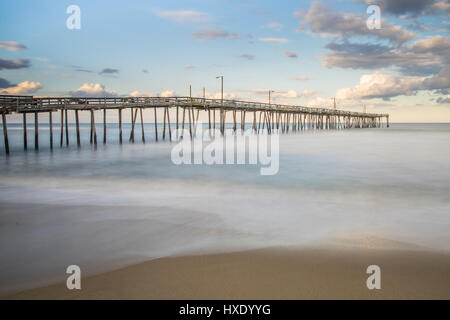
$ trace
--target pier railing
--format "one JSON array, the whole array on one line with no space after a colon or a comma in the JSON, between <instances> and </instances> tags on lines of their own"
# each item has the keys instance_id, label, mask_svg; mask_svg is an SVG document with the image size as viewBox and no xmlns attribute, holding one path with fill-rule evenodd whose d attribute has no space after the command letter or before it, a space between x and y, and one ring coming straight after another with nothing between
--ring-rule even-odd
<instances>
[{"instance_id":1,"label":"pier railing","mask_svg":"<svg viewBox=\"0 0 450 320\"><path fill-rule=\"evenodd\" d=\"M298 112L308 114L313 114L317 115L324 114L333 116L374 117L386 117L388 114L355 112L328 108L291 105L245 101L225 99L213 99L194 97L85 97L80 98L74 97L43 97L0 95L0 113L46 112L51 111L56 111L60 109L76 109L80 110L99 109L113 109L135 107L149 108L160 107L186 107L219 109L220 108L227 110L264 111Z\"/></svg>"}]
</instances>

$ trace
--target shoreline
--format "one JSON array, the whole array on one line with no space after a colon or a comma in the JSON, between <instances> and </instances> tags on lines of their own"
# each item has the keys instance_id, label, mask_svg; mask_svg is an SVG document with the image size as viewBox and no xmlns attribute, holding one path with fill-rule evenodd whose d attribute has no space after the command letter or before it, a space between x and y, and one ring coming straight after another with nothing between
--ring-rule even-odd
<instances>
[{"instance_id":1,"label":"shoreline","mask_svg":"<svg viewBox=\"0 0 450 320\"><path fill-rule=\"evenodd\" d=\"M229 253L168 257L156 259L108 272L82 278L80 290L68 290L64 283L41 287L1 297L0 299L186 299L362 299L450 299L450 253L442 251L426 251L419 249L381 249L353 247L320 247L276 247ZM366 286L367 277L366 268L373 264L381 266L381 290L368 290Z\"/></svg>"}]
</instances>

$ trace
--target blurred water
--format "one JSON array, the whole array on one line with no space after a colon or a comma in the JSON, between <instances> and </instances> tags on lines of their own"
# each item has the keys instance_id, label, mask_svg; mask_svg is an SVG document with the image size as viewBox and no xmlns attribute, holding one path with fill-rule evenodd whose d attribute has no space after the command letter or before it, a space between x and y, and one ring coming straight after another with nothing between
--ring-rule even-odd
<instances>
[{"instance_id":1,"label":"blurred water","mask_svg":"<svg viewBox=\"0 0 450 320\"><path fill-rule=\"evenodd\" d=\"M23 152L21 125L10 125L8 129L12 155L6 157L1 143L0 169L0 292L13 291L64 279L66 266L77 263L87 273L97 272L152 258L200 252L218 252L281 245L308 245L339 236L366 234L441 250L450 250L450 124L394 124L388 129L359 129L288 134L280 137L280 170L275 176L261 176L256 165L174 165L169 158L173 144L165 142L154 143L153 124L146 124L146 145L140 142L140 126L135 130L136 144L128 143L129 125L124 128L124 145L119 146L117 124L108 126L108 144L102 145L102 125L97 128L99 146L95 148L89 145L89 126L82 126L82 147L77 149L74 128L70 128L70 147L59 148L59 130L54 126L55 151L48 150L48 126L40 126L40 152L33 152L33 125L29 126L29 152Z\"/></svg>"}]
</instances>

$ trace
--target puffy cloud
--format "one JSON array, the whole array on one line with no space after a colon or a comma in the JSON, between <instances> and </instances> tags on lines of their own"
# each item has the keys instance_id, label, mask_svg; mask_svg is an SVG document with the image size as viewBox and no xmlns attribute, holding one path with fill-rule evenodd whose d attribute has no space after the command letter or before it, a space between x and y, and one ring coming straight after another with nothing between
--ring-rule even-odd
<instances>
[{"instance_id":1,"label":"puffy cloud","mask_svg":"<svg viewBox=\"0 0 450 320\"><path fill-rule=\"evenodd\" d=\"M295 52L289 51L285 51L284 53L287 57L292 58L297 58L297 56Z\"/></svg>"},{"instance_id":2,"label":"puffy cloud","mask_svg":"<svg viewBox=\"0 0 450 320\"><path fill-rule=\"evenodd\" d=\"M205 22L209 20L209 18L208 14L200 11L192 10L158 10L160 11L156 11L156 15L160 16L158 17L164 18L175 21L181 23L190 23Z\"/></svg>"},{"instance_id":3,"label":"puffy cloud","mask_svg":"<svg viewBox=\"0 0 450 320\"><path fill-rule=\"evenodd\" d=\"M338 90L336 94L336 98L341 99L364 99L381 98L387 100L392 97L403 95L413 95L416 91L421 89L424 79L423 77L400 77L389 74L385 74L377 72L375 73L362 75L360 79L360 83L353 88L346 88Z\"/></svg>"},{"instance_id":4,"label":"puffy cloud","mask_svg":"<svg viewBox=\"0 0 450 320\"><path fill-rule=\"evenodd\" d=\"M436 90L440 91L445 92L449 89L450 89L450 65L447 65L441 69L438 74L435 75L429 78L424 79L423 85L425 90Z\"/></svg>"},{"instance_id":5,"label":"puffy cloud","mask_svg":"<svg viewBox=\"0 0 450 320\"><path fill-rule=\"evenodd\" d=\"M445 57L450 57L450 37L448 37L437 35L420 40L416 41L411 47L411 51L418 53L431 53Z\"/></svg>"},{"instance_id":6,"label":"puffy cloud","mask_svg":"<svg viewBox=\"0 0 450 320\"><path fill-rule=\"evenodd\" d=\"M259 38L260 41L270 43L275 43L280 44L287 43L288 41L288 39L282 38Z\"/></svg>"},{"instance_id":7,"label":"puffy cloud","mask_svg":"<svg viewBox=\"0 0 450 320\"><path fill-rule=\"evenodd\" d=\"M316 33L324 37L332 37L344 39L357 36L366 36L375 37L379 39L386 39L397 44L401 44L415 37L416 34L408 31L399 26L389 23L385 20L382 21L382 28L371 30L366 26L366 16L351 13L337 12L331 10L323 4L319 2L313 2L308 11L298 11L294 12L294 16L300 20L300 24L299 31L303 30L308 24L312 33Z\"/></svg>"},{"instance_id":8,"label":"puffy cloud","mask_svg":"<svg viewBox=\"0 0 450 320\"><path fill-rule=\"evenodd\" d=\"M0 58L0 70L5 69L13 69L28 68L30 65L30 61L27 59L4 59Z\"/></svg>"},{"instance_id":9,"label":"puffy cloud","mask_svg":"<svg viewBox=\"0 0 450 320\"><path fill-rule=\"evenodd\" d=\"M390 74L386 74L378 72L361 76L359 84L352 88L345 88L338 90L336 97L339 99L367 99L380 98L386 100L392 97L403 95L413 95L420 90L427 90L439 92L446 94L450 88L450 65L444 67L436 74L430 77L404 76L395 76Z\"/></svg>"},{"instance_id":10,"label":"puffy cloud","mask_svg":"<svg viewBox=\"0 0 450 320\"><path fill-rule=\"evenodd\" d=\"M130 94L131 97L152 97L152 94L150 93L140 92L136 90L134 92L133 90Z\"/></svg>"},{"instance_id":11,"label":"puffy cloud","mask_svg":"<svg viewBox=\"0 0 450 320\"><path fill-rule=\"evenodd\" d=\"M173 90L168 90L161 92L159 95L159 97L171 97L175 96L175 91Z\"/></svg>"},{"instance_id":12,"label":"puffy cloud","mask_svg":"<svg viewBox=\"0 0 450 320\"><path fill-rule=\"evenodd\" d=\"M39 82L27 81L23 81L17 85L5 88L4 89L0 89L0 93L13 95L28 94L33 93L42 88L44 86Z\"/></svg>"},{"instance_id":13,"label":"puffy cloud","mask_svg":"<svg viewBox=\"0 0 450 320\"><path fill-rule=\"evenodd\" d=\"M254 55L245 54L241 54L243 55L240 55L240 59L241 58L245 60L252 60L254 59Z\"/></svg>"},{"instance_id":14,"label":"puffy cloud","mask_svg":"<svg viewBox=\"0 0 450 320\"><path fill-rule=\"evenodd\" d=\"M74 91L70 91L70 95L74 97L114 97L118 95L115 91L111 91L105 90L105 89L104 85L97 83L84 83L81 87Z\"/></svg>"},{"instance_id":15,"label":"puffy cloud","mask_svg":"<svg viewBox=\"0 0 450 320\"><path fill-rule=\"evenodd\" d=\"M0 49L3 49L9 51L17 51L21 50L26 49L26 46L20 43L13 41L0 41Z\"/></svg>"},{"instance_id":16,"label":"puffy cloud","mask_svg":"<svg viewBox=\"0 0 450 320\"><path fill-rule=\"evenodd\" d=\"M226 31L220 30L207 30L203 31L195 32L192 35L194 38L202 40L217 40L215 39L224 40L230 40L237 39L239 38L238 34L234 33L230 33Z\"/></svg>"},{"instance_id":17,"label":"puffy cloud","mask_svg":"<svg viewBox=\"0 0 450 320\"><path fill-rule=\"evenodd\" d=\"M330 43L325 47L332 50L323 57L323 65L330 68L334 67L358 69L376 69L394 67L406 75L419 75L423 76L437 73L443 66L450 63L450 38L441 36L433 36L414 42L411 46L393 47L379 44L357 43L359 44L346 42L340 43Z\"/></svg>"}]
</instances>

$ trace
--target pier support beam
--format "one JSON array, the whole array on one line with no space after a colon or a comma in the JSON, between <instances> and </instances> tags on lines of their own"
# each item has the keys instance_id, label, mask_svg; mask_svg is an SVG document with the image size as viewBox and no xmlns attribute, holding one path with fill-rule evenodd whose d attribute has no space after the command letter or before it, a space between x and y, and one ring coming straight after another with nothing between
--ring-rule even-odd
<instances>
[{"instance_id":1,"label":"pier support beam","mask_svg":"<svg viewBox=\"0 0 450 320\"><path fill-rule=\"evenodd\" d=\"M9 149L9 145L7 129L6 114L4 113L2 113L2 118L3 132L4 138L5 152L8 156L10 152Z\"/></svg>"},{"instance_id":2,"label":"pier support beam","mask_svg":"<svg viewBox=\"0 0 450 320\"><path fill-rule=\"evenodd\" d=\"M38 112L35 112L35 149L36 151L39 150L39 141L38 124Z\"/></svg>"},{"instance_id":3,"label":"pier support beam","mask_svg":"<svg viewBox=\"0 0 450 320\"><path fill-rule=\"evenodd\" d=\"M143 113L142 108L139 108L140 112L141 126L142 138L142 142L145 143L145 135L144 128Z\"/></svg>"},{"instance_id":4,"label":"pier support beam","mask_svg":"<svg viewBox=\"0 0 450 320\"><path fill-rule=\"evenodd\" d=\"M64 112L62 108L60 111L61 112L60 127L60 147L64 146L63 145L64 126ZM91 132L91 142L92 140L92 130Z\"/></svg>"},{"instance_id":5,"label":"pier support beam","mask_svg":"<svg viewBox=\"0 0 450 320\"><path fill-rule=\"evenodd\" d=\"M170 108L166 107L167 111L167 122L169 135L169 139L170 143L172 140L171 129L170 118L169 109Z\"/></svg>"},{"instance_id":6,"label":"pier support beam","mask_svg":"<svg viewBox=\"0 0 450 320\"><path fill-rule=\"evenodd\" d=\"M69 146L69 139L68 122L68 111L69 110L65 109L65 129L66 133L65 131L66 137L66 146Z\"/></svg>"},{"instance_id":7,"label":"pier support beam","mask_svg":"<svg viewBox=\"0 0 450 320\"><path fill-rule=\"evenodd\" d=\"M154 117L155 133L155 138L157 142L158 140L158 135L157 120L157 111L155 106L154 111Z\"/></svg>"},{"instance_id":8,"label":"pier support beam","mask_svg":"<svg viewBox=\"0 0 450 320\"><path fill-rule=\"evenodd\" d=\"M106 109L103 109L103 144L106 144L107 140L107 136L106 119Z\"/></svg>"},{"instance_id":9,"label":"pier support beam","mask_svg":"<svg viewBox=\"0 0 450 320\"><path fill-rule=\"evenodd\" d=\"M49 124L50 140L50 150L53 150L53 126L52 115L52 111L49 111Z\"/></svg>"},{"instance_id":10,"label":"pier support beam","mask_svg":"<svg viewBox=\"0 0 450 320\"><path fill-rule=\"evenodd\" d=\"M122 109L120 108L118 109L119 125L119 143L121 144L123 143L122 130Z\"/></svg>"},{"instance_id":11,"label":"pier support beam","mask_svg":"<svg viewBox=\"0 0 450 320\"><path fill-rule=\"evenodd\" d=\"M93 142L96 148L97 146L97 137L96 133L95 120L94 109L92 109L90 110L91 114L91 145Z\"/></svg>"},{"instance_id":12,"label":"pier support beam","mask_svg":"<svg viewBox=\"0 0 450 320\"><path fill-rule=\"evenodd\" d=\"M75 110L76 129L77 145L77 147L79 147L81 146L80 135L79 118L78 110Z\"/></svg>"},{"instance_id":13,"label":"pier support beam","mask_svg":"<svg viewBox=\"0 0 450 320\"><path fill-rule=\"evenodd\" d=\"M23 113L23 140L24 150L27 150L27 124L26 113Z\"/></svg>"}]
</instances>

